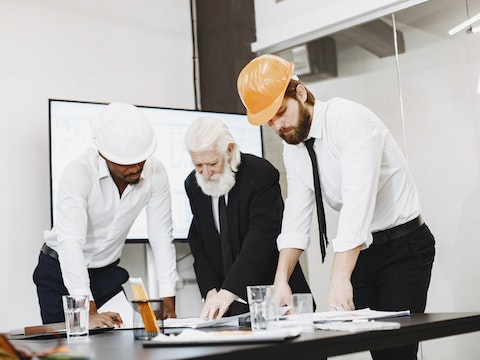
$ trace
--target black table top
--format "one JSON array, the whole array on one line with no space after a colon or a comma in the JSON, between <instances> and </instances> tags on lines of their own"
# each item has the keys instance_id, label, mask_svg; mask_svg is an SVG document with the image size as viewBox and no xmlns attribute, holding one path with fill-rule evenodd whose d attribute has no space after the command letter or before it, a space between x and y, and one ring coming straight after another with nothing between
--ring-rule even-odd
<instances>
[{"instance_id":1,"label":"black table top","mask_svg":"<svg viewBox=\"0 0 480 360\"><path fill-rule=\"evenodd\" d=\"M261 360L273 358L280 360L291 360L297 358L305 360L328 356L333 356L374 349L389 348L431 339L478 331L480 330L480 313L432 313L428 314L415 314L405 317L382 319L382 321L393 321L401 323L401 329L378 331L373 331L353 333L317 330L313 332L302 333L299 337L279 343L233 344L223 344L170 347L145 347L143 341L133 339L133 330L116 330L92 335L87 339L81 339L73 342L64 340L74 352L90 355L96 359L114 359L118 360L129 359L145 360L162 359L184 359ZM13 340L12 342L18 347L27 345L36 352L55 345L57 340Z\"/></svg>"}]
</instances>

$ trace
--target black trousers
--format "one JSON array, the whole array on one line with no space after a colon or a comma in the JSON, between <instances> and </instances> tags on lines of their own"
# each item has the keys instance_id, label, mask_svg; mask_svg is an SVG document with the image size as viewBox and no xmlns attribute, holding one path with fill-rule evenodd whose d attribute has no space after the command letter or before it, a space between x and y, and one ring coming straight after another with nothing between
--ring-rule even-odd
<instances>
[{"instance_id":1,"label":"black trousers","mask_svg":"<svg viewBox=\"0 0 480 360\"><path fill-rule=\"evenodd\" d=\"M352 283L354 290L354 302L357 309L369 307L374 310L389 311L396 311L409 310L413 313L423 313L425 309L428 290L435 253L435 239L425 224L404 236L379 244L373 243L368 249L361 251L357 264L352 275ZM372 359L377 360L412 360L417 359L418 343L397 348L375 351L371 351Z\"/></svg>"},{"instance_id":2,"label":"black trousers","mask_svg":"<svg viewBox=\"0 0 480 360\"><path fill-rule=\"evenodd\" d=\"M65 321L61 296L69 293L63 282L60 265L58 260L45 254L40 252L38 264L33 273L33 280L37 287L37 293L41 312L42 322L45 324ZM119 260L105 267L92 269L88 269L90 280L90 287L97 307L101 306L114 296L123 290L122 284L128 280L129 276L128 272L123 268L118 266Z\"/></svg>"}]
</instances>

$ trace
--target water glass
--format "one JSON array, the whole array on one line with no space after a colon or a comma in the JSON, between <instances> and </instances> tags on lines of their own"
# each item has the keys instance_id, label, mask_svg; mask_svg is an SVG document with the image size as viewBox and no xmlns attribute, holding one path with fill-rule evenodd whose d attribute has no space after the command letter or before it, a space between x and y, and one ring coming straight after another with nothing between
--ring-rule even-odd
<instances>
[{"instance_id":1,"label":"water glass","mask_svg":"<svg viewBox=\"0 0 480 360\"><path fill-rule=\"evenodd\" d=\"M266 330L273 327L273 323L278 320L277 309L274 293L273 285L257 285L255 286L247 286L247 294L250 313L251 327L253 331Z\"/></svg>"},{"instance_id":2,"label":"water glass","mask_svg":"<svg viewBox=\"0 0 480 360\"><path fill-rule=\"evenodd\" d=\"M90 301L88 295L64 295L62 298L64 312L67 338L84 336L88 336L89 332L89 311Z\"/></svg>"},{"instance_id":3,"label":"water glass","mask_svg":"<svg viewBox=\"0 0 480 360\"><path fill-rule=\"evenodd\" d=\"M295 293L297 294L293 294L293 309L292 313L295 314L304 314L313 313L313 298L311 293Z\"/></svg>"}]
</instances>

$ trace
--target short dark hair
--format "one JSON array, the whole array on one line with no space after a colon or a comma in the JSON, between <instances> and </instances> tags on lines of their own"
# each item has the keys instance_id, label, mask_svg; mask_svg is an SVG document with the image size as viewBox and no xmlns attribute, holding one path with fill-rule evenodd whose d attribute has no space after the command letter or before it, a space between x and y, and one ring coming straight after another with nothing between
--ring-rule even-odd
<instances>
[{"instance_id":1,"label":"short dark hair","mask_svg":"<svg viewBox=\"0 0 480 360\"><path fill-rule=\"evenodd\" d=\"M303 85L305 88L307 92L307 100L306 102L311 105L315 105L315 98L313 94L309 91L303 83L297 80L291 79L287 88L285 92L285 96L287 97L296 98L296 89L299 84Z\"/></svg>"}]
</instances>

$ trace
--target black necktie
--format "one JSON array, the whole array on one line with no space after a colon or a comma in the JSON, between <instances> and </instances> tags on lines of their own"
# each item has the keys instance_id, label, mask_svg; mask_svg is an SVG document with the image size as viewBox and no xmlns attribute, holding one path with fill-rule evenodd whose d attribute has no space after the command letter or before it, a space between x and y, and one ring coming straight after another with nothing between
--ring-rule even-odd
<instances>
[{"instance_id":1,"label":"black necktie","mask_svg":"<svg viewBox=\"0 0 480 360\"><path fill-rule=\"evenodd\" d=\"M326 225L325 216L322 198L321 191L319 172L316 155L313 146L316 138L310 138L304 142L310 157L312 165L314 184L316 202L318 223L319 228L320 242L320 246L322 257L322 264L325 258L326 252L326 246L328 246L328 240L326 232Z\"/></svg>"},{"instance_id":2,"label":"black necktie","mask_svg":"<svg viewBox=\"0 0 480 360\"><path fill-rule=\"evenodd\" d=\"M222 252L224 276L226 276L232 264L232 255L231 244L229 238L228 217L227 213L227 209L225 201L225 197L223 195L219 197L218 207L219 211L220 235Z\"/></svg>"}]
</instances>

